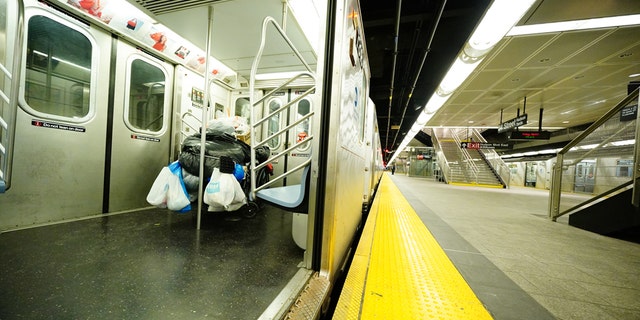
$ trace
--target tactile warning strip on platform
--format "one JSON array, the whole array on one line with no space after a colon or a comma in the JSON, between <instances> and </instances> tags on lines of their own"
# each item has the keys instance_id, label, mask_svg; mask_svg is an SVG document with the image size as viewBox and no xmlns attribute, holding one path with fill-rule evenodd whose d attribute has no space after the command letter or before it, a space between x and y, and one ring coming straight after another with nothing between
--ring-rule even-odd
<instances>
[{"instance_id":1,"label":"tactile warning strip on platform","mask_svg":"<svg viewBox=\"0 0 640 320\"><path fill-rule=\"evenodd\" d=\"M402 194L386 174L382 179L350 268L334 314L334 319L493 319L489 314Z\"/></svg>"}]
</instances>

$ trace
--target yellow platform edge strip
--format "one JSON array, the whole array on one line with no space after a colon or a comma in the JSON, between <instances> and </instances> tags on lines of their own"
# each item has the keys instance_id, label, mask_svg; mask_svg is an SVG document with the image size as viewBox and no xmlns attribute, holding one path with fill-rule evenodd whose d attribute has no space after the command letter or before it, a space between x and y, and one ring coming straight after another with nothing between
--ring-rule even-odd
<instances>
[{"instance_id":1,"label":"yellow platform edge strip","mask_svg":"<svg viewBox=\"0 0 640 320\"><path fill-rule=\"evenodd\" d=\"M333 318L335 319L493 319L490 315L399 190L386 174L382 179L351 266Z\"/></svg>"},{"instance_id":2,"label":"yellow platform edge strip","mask_svg":"<svg viewBox=\"0 0 640 320\"><path fill-rule=\"evenodd\" d=\"M355 253L344 285L334 312L333 319L358 319L362 300L362 296L366 279L367 269L369 262L371 246L374 238L373 237L375 226L376 217L378 212L380 197L375 197L373 202L370 208L368 217Z\"/></svg>"},{"instance_id":3,"label":"yellow platform edge strip","mask_svg":"<svg viewBox=\"0 0 640 320\"><path fill-rule=\"evenodd\" d=\"M477 187L494 188L499 188L501 189L505 187L502 185L484 184L467 183L457 182L451 182L448 184L452 185L463 186L473 186Z\"/></svg>"}]
</instances>

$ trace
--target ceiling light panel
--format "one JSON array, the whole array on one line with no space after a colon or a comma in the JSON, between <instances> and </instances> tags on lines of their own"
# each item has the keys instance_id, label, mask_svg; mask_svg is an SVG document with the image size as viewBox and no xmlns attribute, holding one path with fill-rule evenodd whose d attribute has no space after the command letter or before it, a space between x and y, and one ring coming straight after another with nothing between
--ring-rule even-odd
<instances>
[{"instance_id":1,"label":"ceiling light panel","mask_svg":"<svg viewBox=\"0 0 640 320\"><path fill-rule=\"evenodd\" d=\"M502 42L495 48L490 57L488 57L484 69L488 70L499 69L513 69L522 63L523 59L504 59L501 57L525 57L529 56L534 57L536 52L545 46L553 39L555 35L538 35L534 36L526 36L509 38ZM532 58L524 59L525 61Z\"/></svg>"},{"instance_id":2,"label":"ceiling light panel","mask_svg":"<svg viewBox=\"0 0 640 320\"><path fill-rule=\"evenodd\" d=\"M597 39L597 41L586 47L566 62L568 64L587 64L607 59L613 56L616 56L630 47L636 45L640 40L640 27L625 27L611 30L602 38Z\"/></svg>"}]
</instances>

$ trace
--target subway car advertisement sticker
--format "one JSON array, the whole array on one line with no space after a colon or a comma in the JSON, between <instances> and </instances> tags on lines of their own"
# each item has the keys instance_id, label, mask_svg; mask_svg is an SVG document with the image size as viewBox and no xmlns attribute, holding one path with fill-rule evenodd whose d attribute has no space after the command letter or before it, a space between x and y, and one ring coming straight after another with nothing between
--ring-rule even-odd
<instances>
[{"instance_id":1,"label":"subway car advertisement sticker","mask_svg":"<svg viewBox=\"0 0 640 320\"><path fill-rule=\"evenodd\" d=\"M77 126L73 126L60 123L48 122L34 119L31 122L32 125L38 127L57 129L61 130L77 132L86 132L86 128L85 127Z\"/></svg>"}]
</instances>

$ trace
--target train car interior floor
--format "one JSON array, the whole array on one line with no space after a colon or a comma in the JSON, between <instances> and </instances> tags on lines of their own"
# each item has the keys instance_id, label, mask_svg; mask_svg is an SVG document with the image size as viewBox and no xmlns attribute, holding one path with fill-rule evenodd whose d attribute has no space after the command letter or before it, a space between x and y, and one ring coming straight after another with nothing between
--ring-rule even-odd
<instances>
[{"instance_id":1,"label":"train car interior floor","mask_svg":"<svg viewBox=\"0 0 640 320\"><path fill-rule=\"evenodd\" d=\"M256 319L264 311L295 274L303 257L303 251L295 245L291 235L291 214L265 205L254 219L243 219L230 213L208 213L203 215L201 230L197 230L191 213L181 214L161 209L153 209L2 233L0 239L0 319Z\"/></svg>"}]
</instances>

